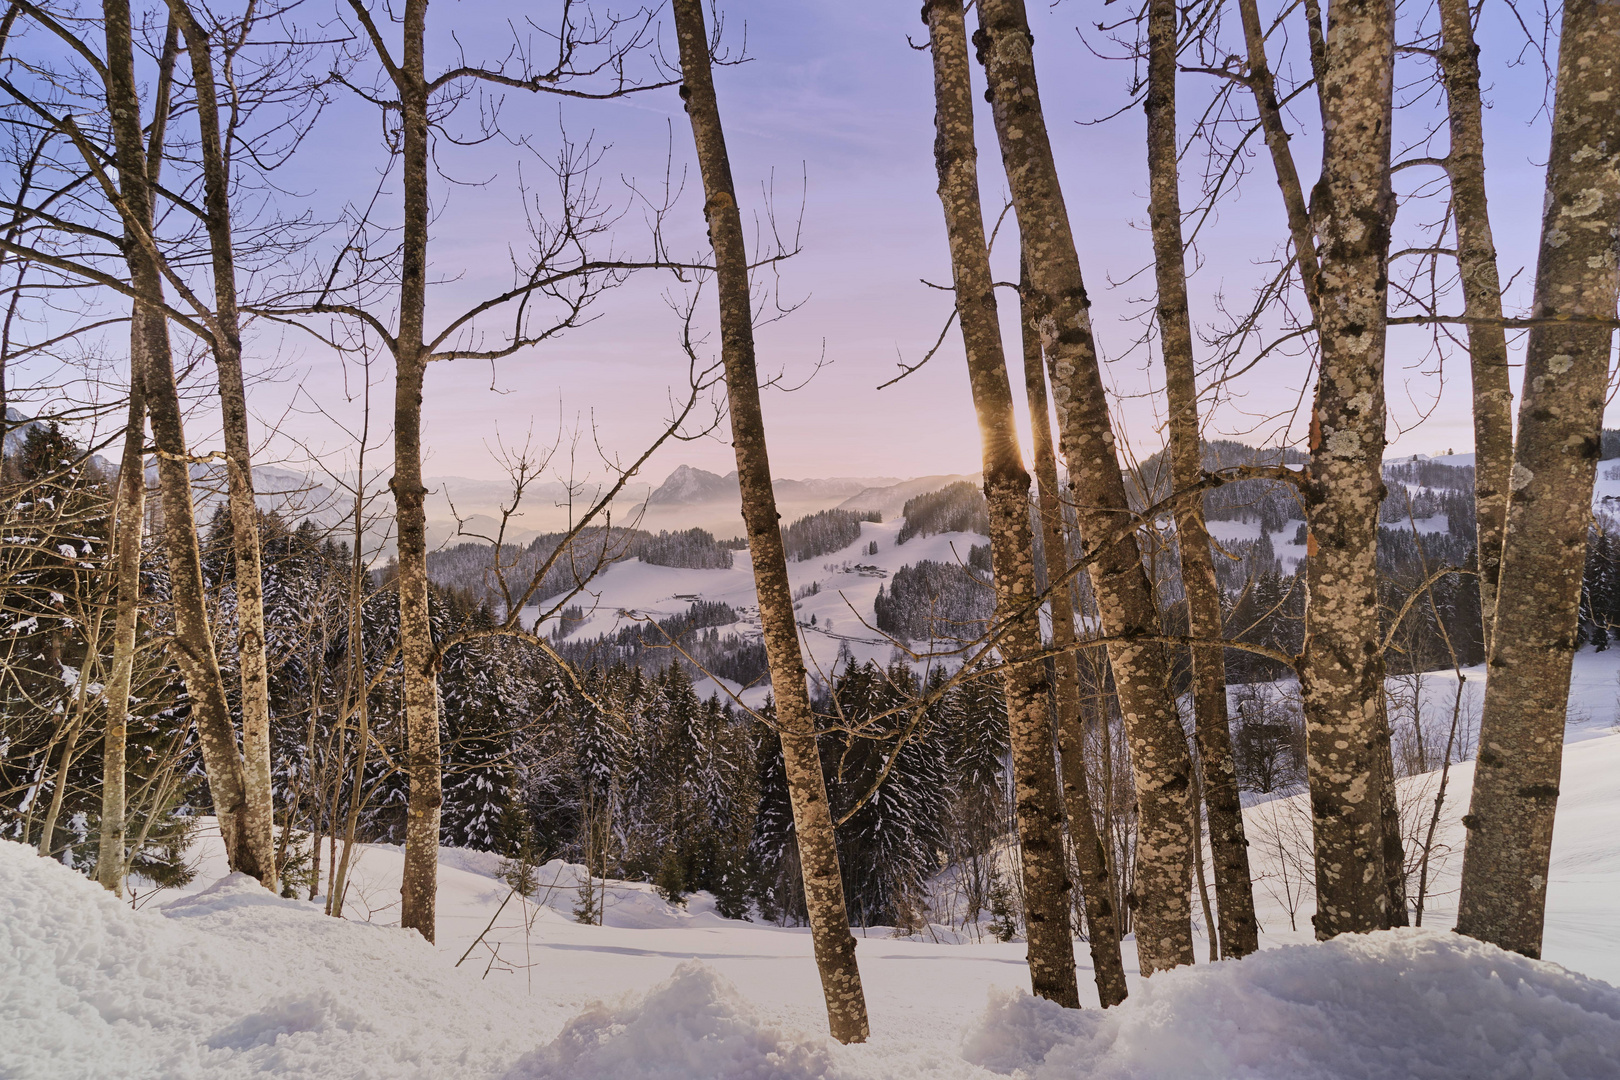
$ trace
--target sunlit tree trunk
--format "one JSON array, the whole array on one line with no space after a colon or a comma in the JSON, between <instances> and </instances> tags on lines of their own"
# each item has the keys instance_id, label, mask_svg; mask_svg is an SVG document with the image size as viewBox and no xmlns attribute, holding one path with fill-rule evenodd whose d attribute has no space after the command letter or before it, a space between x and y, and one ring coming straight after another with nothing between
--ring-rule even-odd
<instances>
[{"instance_id":1,"label":"sunlit tree trunk","mask_svg":"<svg viewBox=\"0 0 1620 1080\"><path fill-rule=\"evenodd\" d=\"M847 917L842 881L793 609L759 398L752 326L751 295L743 230L712 77L710 43L701 0L672 0L682 73L681 93L691 123L705 194L705 214L713 247L732 435L741 491L741 507L747 533L791 801L812 938L833 1036L844 1043L864 1041L869 1033L866 1005Z\"/></svg>"},{"instance_id":2,"label":"sunlit tree trunk","mask_svg":"<svg viewBox=\"0 0 1620 1080\"><path fill-rule=\"evenodd\" d=\"M1393 209L1390 181L1390 133L1394 44L1393 0L1339 0L1329 10L1324 98L1325 127L1322 176L1313 195L1314 228L1321 241L1317 312L1321 358L1311 425L1311 459L1303 486L1309 532L1306 633L1299 670L1307 727L1308 770L1314 823L1318 938L1384 928L1390 916L1386 890L1382 806L1389 749L1381 712L1383 667L1380 645L1376 553L1385 436L1384 377L1388 246Z\"/></svg>"},{"instance_id":3,"label":"sunlit tree trunk","mask_svg":"<svg viewBox=\"0 0 1620 1080\"><path fill-rule=\"evenodd\" d=\"M246 826L246 780L209 623L190 479L190 466L165 317L162 313L163 287L156 254L140 241L126 245L133 292L147 314L143 382L156 452L163 507L163 537L174 612L174 633L170 648L185 680L216 814L232 868L263 880L274 871ZM131 234L143 231L135 224L152 220L152 198L145 179L145 148L134 67L130 14L126 0L104 0L108 105L122 196Z\"/></svg>"},{"instance_id":4,"label":"sunlit tree trunk","mask_svg":"<svg viewBox=\"0 0 1620 1080\"><path fill-rule=\"evenodd\" d=\"M936 104L935 160L950 249L956 303L979 430L997 600L995 626L1000 632L1023 885L1028 964L1034 993L1067 1007L1079 1008L1061 804L1054 765L1052 691L1044 661L1019 659L1040 653L1041 640L1028 494L1031 481L1021 456L982 215L973 124L973 101L965 24L960 0L930 0L923 13L930 30Z\"/></svg>"},{"instance_id":5,"label":"sunlit tree trunk","mask_svg":"<svg viewBox=\"0 0 1620 1080\"><path fill-rule=\"evenodd\" d=\"M424 62L427 0L406 0L403 11L403 50L394 80L400 99L403 201L398 331L395 350L394 474L390 484L395 500L398 531L398 585L409 786L402 891L402 926L418 930L429 941L434 940L442 786L438 699L429 613L425 503L426 490L422 477L421 411L427 355L424 339L428 215L428 93Z\"/></svg>"},{"instance_id":6,"label":"sunlit tree trunk","mask_svg":"<svg viewBox=\"0 0 1620 1080\"><path fill-rule=\"evenodd\" d=\"M268 676L258 515L254 492L237 294L235 255L230 200L230 170L220 128L214 63L209 39L184 0L170 0L171 17L183 33L189 58L199 126L207 230L210 244L215 304L209 327L218 383L225 448L228 499L232 525L246 806L243 829L260 852L272 852L274 812L271 767ZM276 889L276 863L265 860L264 885Z\"/></svg>"},{"instance_id":7,"label":"sunlit tree trunk","mask_svg":"<svg viewBox=\"0 0 1620 1080\"><path fill-rule=\"evenodd\" d=\"M1620 8L1598 0L1567 0L1564 7L1533 316L1546 321L1529 332L1501 578L1513 586L1500 591L1472 792L1457 924L1458 931L1533 957L1540 955L1547 882L1577 620L1616 309L1616 236L1620 231L1620 110L1614 97L1620 84ZM1590 319L1591 323L1557 323L1561 319Z\"/></svg>"},{"instance_id":8,"label":"sunlit tree trunk","mask_svg":"<svg viewBox=\"0 0 1620 1080\"><path fill-rule=\"evenodd\" d=\"M1232 755L1225 677L1221 602L1200 495L1187 500L1176 513L1176 532L1191 639L1207 643L1192 646L1192 695L1204 801L1207 812L1218 914L1218 936L1222 955L1241 957L1258 949L1258 932L1238 785ZM1160 344L1166 377L1169 452L1174 489L1193 489L1203 477L1199 414L1181 220L1176 114L1177 0L1150 0L1148 19L1148 84L1145 99L1150 190L1149 214L1154 247Z\"/></svg>"},{"instance_id":9,"label":"sunlit tree trunk","mask_svg":"<svg viewBox=\"0 0 1620 1080\"><path fill-rule=\"evenodd\" d=\"M1159 614L1141 559L1115 444L1089 316L1089 305L1036 84L1031 36L1021 0L980 0L981 27L974 39L985 67L1002 156L1029 262L1031 283L1042 304L1041 333L1058 414L1061 443L1114 678L1129 743L1140 811L1135 897L1138 955L1145 975L1193 960L1190 902L1190 815L1191 759L1169 687L1163 648L1156 639L1160 633Z\"/></svg>"},{"instance_id":10,"label":"sunlit tree trunk","mask_svg":"<svg viewBox=\"0 0 1620 1080\"><path fill-rule=\"evenodd\" d=\"M1492 627L1499 579L1513 454L1512 392L1509 384L1507 334L1499 321L1502 317L1501 286L1484 181L1484 147L1478 54L1467 0L1439 0L1442 42L1436 54L1448 101L1450 148L1445 162L1450 179L1457 238L1457 255L1466 315L1483 321L1467 326L1472 384L1475 463L1478 575L1486 656L1491 653Z\"/></svg>"},{"instance_id":11,"label":"sunlit tree trunk","mask_svg":"<svg viewBox=\"0 0 1620 1080\"><path fill-rule=\"evenodd\" d=\"M1121 956L1115 900L1117 889L1099 833L1090 794L1073 611L1073 589L1063 579L1069 569L1066 538L1036 307L1038 299L1028 284L1027 264L1021 274L1021 333L1026 395L1030 412L1039 513L1052 626L1055 671L1054 686L1063 797L1086 916L1088 943L1101 1004L1106 1008L1124 1000L1128 993Z\"/></svg>"}]
</instances>

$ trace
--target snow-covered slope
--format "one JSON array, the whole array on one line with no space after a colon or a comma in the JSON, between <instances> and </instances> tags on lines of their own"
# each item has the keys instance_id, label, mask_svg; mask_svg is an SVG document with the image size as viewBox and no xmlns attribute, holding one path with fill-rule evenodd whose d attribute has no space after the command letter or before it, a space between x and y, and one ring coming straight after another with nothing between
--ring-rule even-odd
<instances>
[{"instance_id":1,"label":"snow-covered slope","mask_svg":"<svg viewBox=\"0 0 1620 1080\"><path fill-rule=\"evenodd\" d=\"M1270 950L1247 960L1182 969L1133 983L1131 999L1116 1009L1067 1012L1027 996L1017 945L946 946L868 939L858 949L875 1028L869 1044L844 1048L826 1041L806 934L719 921L641 930L568 924L550 908L511 911L501 940L455 965L501 892L490 879L448 866L440 946L394 928L328 919L312 904L278 899L236 875L157 910L134 911L73 872L8 841L0 844L0 1075L10 1080L261 1077L558 1080L780 1080L969 1077L1338 1080L1371 1077L1599 1078L1620 1075L1620 992L1606 984L1437 930L1401 931Z\"/></svg>"},{"instance_id":2,"label":"snow-covered slope","mask_svg":"<svg viewBox=\"0 0 1620 1080\"><path fill-rule=\"evenodd\" d=\"M965 565L972 545L987 543L984 537L968 533L946 533L914 538L902 546L894 542L903 522L894 519L880 523L862 522L860 538L842 551L787 565L810 673L830 674L841 647L847 646L858 663L871 658L886 664L893 649L893 643L875 629L874 603L879 589L901 566L927 560ZM571 636L581 639L611 633L634 616L662 618L686 612L696 600L727 603L738 611L743 621L720 632L758 633L758 614L750 555L746 550L738 552L730 570L699 570L648 565L634 559L616 563L591 582L589 593L579 601L590 617L572 626ZM742 696L751 706L763 701L769 689L759 686ZM525 621L532 621L540 613L538 606L525 612Z\"/></svg>"}]
</instances>

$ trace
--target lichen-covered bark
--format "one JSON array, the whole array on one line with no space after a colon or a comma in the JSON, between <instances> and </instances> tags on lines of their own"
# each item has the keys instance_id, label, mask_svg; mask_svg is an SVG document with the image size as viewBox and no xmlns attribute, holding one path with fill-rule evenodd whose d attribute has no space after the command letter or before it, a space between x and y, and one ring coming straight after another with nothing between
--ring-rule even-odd
<instances>
[{"instance_id":1,"label":"lichen-covered bark","mask_svg":"<svg viewBox=\"0 0 1620 1080\"><path fill-rule=\"evenodd\" d=\"M422 477L421 409L427 357L424 336L428 214L428 95L424 64L426 0L406 0L403 16L403 49L394 81L400 97L403 203L398 331L395 349L394 474L390 484L395 499L398 534L398 588L409 789L402 884L402 927L418 930L430 943L435 937L437 868L442 792L438 699L429 613L424 483Z\"/></svg>"},{"instance_id":2,"label":"lichen-covered bark","mask_svg":"<svg viewBox=\"0 0 1620 1080\"><path fill-rule=\"evenodd\" d=\"M1090 795L1071 586L1061 583L1069 569L1065 531L1039 329L1038 299L1028 281L1027 263L1021 275L1021 331L1026 394L1030 412L1037 490L1052 627L1055 673L1054 688L1063 798L1086 917L1088 942L1100 1002L1105 1008L1122 1002L1129 995L1120 950L1118 919L1114 899L1118 892L1098 828Z\"/></svg>"},{"instance_id":3,"label":"lichen-covered bark","mask_svg":"<svg viewBox=\"0 0 1620 1080\"><path fill-rule=\"evenodd\" d=\"M833 1036L845 1043L865 1041L869 1031L865 1001L846 912L840 869L808 695L771 476L765 430L759 401L744 234L713 82L702 0L675 0L672 4L682 72L681 92L692 127L705 194L705 213L714 254L721 327L721 344L741 498L784 757L813 944Z\"/></svg>"},{"instance_id":4,"label":"lichen-covered bark","mask_svg":"<svg viewBox=\"0 0 1620 1080\"><path fill-rule=\"evenodd\" d=\"M1512 391L1509 384L1509 354L1502 319L1501 287L1484 180L1484 147L1478 54L1467 0L1439 0L1442 42L1436 56L1448 100L1450 148L1445 162L1452 189L1452 211L1456 221L1457 253L1466 316L1485 321L1468 324L1475 456L1478 573L1485 648L1489 656L1506 518L1513 453Z\"/></svg>"},{"instance_id":5,"label":"lichen-covered bark","mask_svg":"<svg viewBox=\"0 0 1620 1080\"><path fill-rule=\"evenodd\" d=\"M1322 176L1313 194L1313 216L1321 245L1317 308L1321 357L1311 425L1312 456L1303 486L1310 539L1308 548L1306 634L1299 670L1307 727L1308 772L1314 823L1318 938L1384 928L1389 918L1383 853L1382 802L1388 744L1381 741L1382 673L1375 559L1379 505L1383 497L1384 389L1388 241L1394 205L1389 182L1394 13L1393 0L1341 0L1330 8L1326 39L1326 78L1322 88L1325 123Z\"/></svg>"},{"instance_id":6,"label":"lichen-covered bark","mask_svg":"<svg viewBox=\"0 0 1620 1080\"><path fill-rule=\"evenodd\" d=\"M1612 335L1608 325L1540 324L1529 332L1507 521L1500 590L1472 793L1456 930L1533 957L1540 954L1550 850L1559 785L1566 708ZM1620 216L1620 7L1597 0L1567 0L1564 8L1533 317L1611 320L1616 316L1616 245Z\"/></svg>"},{"instance_id":7,"label":"lichen-covered bark","mask_svg":"<svg viewBox=\"0 0 1620 1080\"><path fill-rule=\"evenodd\" d=\"M1045 662L1020 658L1039 654L1041 643L1028 495L1030 480L1021 456L982 215L973 124L973 103L965 24L960 0L930 0L923 12L930 34L936 105L935 162L950 251L957 310L980 435L985 492L991 519L990 541L997 598L995 628L1000 631L1024 890L1028 964L1034 993L1070 1008L1079 1008L1070 917L1070 884L1063 841L1063 811L1054 770L1052 696Z\"/></svg>"},{"instance_id":8,"label":"lichen-covered bark","mask_svg":"<svg viewBox=\"0 0 1620 1080\"><path fill-rule=\"evenodd\" d=\"M261 879L273 871L246 826L245 772L230 713L209 622L190 481L189 459L166 322L161 312L163 286L157 259L143 244L127 240L126 255L136 301L146 309L143 382L157 459L163 510L163 537L174 615L174 632L170 647L186 684L204 766L231 868ZM132 233L136 223L152 221L152 199L145 175L145 148L134 65L130 13L126 0L103 0L103 16L106 37L107 99L122 197Z\"/></svg>"},{"instance_id":9,"label":"lichen-covered bark","mask_svg":"<svg viewBox=\"0 0 1620 1080\"><path fill-rule=\"evenodd\" d=\"M1223 616L1202 509L1202 497L1197 495L1177 510L1176 531L1191 638L1209 643L1191 648L1194 714L1215 881L1221 954L1240 958L1258 949L1258 932L1238 785L1233 761L1224 673ZM1166 375L1167 427L1173 486L1179 491L1197 486L1203 474L1193 343L1185 275L1185 250L1181 227L1176 115L1177 0L1150 0L1148 12L1148 83L1145 101L1150 189L1149 211L1154 250L1161 352Z\"/></svg>"},{"instance_id":10,"label":"lichen-covered bark","mask_svg":"<svg viewBox=\"0 0 1620 1080\"><path fill-rule=\"evenodd\" d=\"M1029 28L1021 0L980 0L980 27L973 39L986 69L998 138L1030 270L1031 285L1042 306L1040 329L1060 425L1060 441L1075 505L1129 744L1140 813L1134 897L1139 958L1144 975L1193 961L1190 909L1190 757L1179 717L1171 699L1164 655L1158 641L1159 617L1134 534L1091 326L1088 300L1039 97Z\"/></svg>"},{"instance_id":11,"label":"lichen-covered bark","mask_svg":"<svg viewBox=\"0 0 1620 1080\"><path fill-rule=\"evenodd\" d=\"M267 870L262 882L273 891L277 886L273 849L274 817L270 738L268 673L257 503L254 494L237 296L229 170L219 122L215 72L210 40L183 0L170 0L172 19L184 35L192 72L203 169L205 222L209 238L215 302L209 326L217 376L225 448L228 502L231 512L245 787L244 832L251 837Z\"/></svg>"}]
</instances>

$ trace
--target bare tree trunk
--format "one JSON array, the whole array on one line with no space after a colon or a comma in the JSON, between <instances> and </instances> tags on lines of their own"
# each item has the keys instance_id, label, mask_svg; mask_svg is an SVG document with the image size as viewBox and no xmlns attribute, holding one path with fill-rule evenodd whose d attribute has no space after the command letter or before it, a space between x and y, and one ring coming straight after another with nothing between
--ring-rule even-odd
<instances>
[{"instance_id":1,"label":"bare tree trunk","mask_svg":"<svg viewBox=\"0 0 1620 1080\"><path fill-rule=\"evenodd\" d=\"M1313 197L1316 231L1322 240L1317 310L1322 359L1311 424L1311 461L1303 484L1309 531L1306 635L1299 668L1307 725L1308 770L1314 821L1318 909L1314 920L1317 938L1384 928L1388 919L1381 813L1388 743L1380 743L1383 688L1375 556L1379 506L1385 492L1381 470L1385 442L1383 373L1385 348L1388 244L1394 207L1389 183L1394 11L1392 0L1341 0L1329 9L1324 97L1325 127L1322 176Z\"/></svg>"},{"instance_id":2,"label":"bare tree trunk","mask_svg":"<svg viewBox=\"0 0 1620 1080\"><path fill-rule=\"evenodd\" d=\"M400 96L404 198L399 319L396 347L394 476L390 484L395 498L398 529L398 584L409 785L402 895L402 926L418 930L428 941L434 941L438 852L442 790L438 700L429 614L424 484L422 478L421 406L427 358L424 335L428 216L428 91L424 68L426 0L407 0L404 9L402 58L394 80Z\"/></svg>"},{"instance_id":3,"label":"bare tree trunk","mask_svg":"<svg viewBox=\"0 0 1620 1080\"><path fill-rule=\"evenodd\" d=\"M101 825L96 873L98 882L117 896L123 897L127 861L127 727L141 597L140 576L145 503L144 451L146 414L142 378L146 315L137 304L131 311L129 406L114 503L113 524L117 583L115 602L112 667L104 695L103 778Z\"/></svg>"},{"instance_id":4,"label":"bare tree trunk","mask_svg":"<svg viewBox=\"0 0 1620 1080\"><path fill-rule=\"evenodd\" d=\"M144 222L152 221L152 201L145 175L145 154L127 0L103 0L107 50L107 102L115 144L120 186L132 238L126 248L133 290L147 312L144 386L156 450L163 505L163 533L174 613L174 635L170 647L185 680L214 805L231 867L262 880L270 873L246 829L245 775L209 625L182 417L164 313L162 281L155 253L139 237Z\"/></svg>"},{"instance_id":5,"label":"bare tree trunk","mask_svg":"<svg viewBox=\"0 0 1620 1080\"><path fill-rule=\"evenodd\" d=\"M1176 514L1176 531L1191 639L1206 643L1192 647L1192 695L1204 801L1207 809L1222 955L1240 957L1258 950L1258 932L1239 792L1232 753L1225 678L1221 600L1200 495L1188 500ZM1154 247L1161 349L1166 377L1169 447L1174 489L1194 488L1203 478L1200 426L1181 219L1176 116L1177 0L1150 0L1148 86L1145 98L1150 189L1150 220Z\"/></svg>"},{"instance_id":6,"label":"bare tree trunk","mask_svg":"<svg viewBox=\"0 0 1620 1080\"><path fill-rule=\"evenodd\" d=\"M1501 287L1484 180L1484 147L1478 54L1467 0L1440 0L1442 43L1436 55L1448 99L1450 143L1446 164L1452 188L1452 208L1456 219L1457 253L1466 314L1473 319L1498 320L1502 319ZM1504 326L1481 321L1467 326L1472 378L1479 583L1485 650L1489 656L1507 513L1513 452L1512 392L1509 383L1509 357Z\"/></svg>"},{"instance_id":7,"label":"bare tree trunk","mask_svg":"<svg viewBox=\"0 0 1620 1080\"><path fill-rule=\"evenodd\" d=\"M262 879L267 889L276 890L276 862L273 856L274 816L270 742L268 673L258 518L253 482L236 281L230 195L230 168L220 131L214 62L209 39L184 0L170 0L171 19L183 32L191 66L199 127L207 229L210 241L215 305L209 324L211 347L216 367L225 446L228 500L232 521L246 807L242 831L261 853L257 861L267 870Z\"/></svg>"},{"instance_id":8,"label":"bare tree trunk","mask_svg":"<svg viewBox=\"0 0 1620 1080\"><path fill-rule=\"evenodd\" d=\"M1064 815L1054 765L1052 700L1044 660L1019 660L1042 651L1028 496L1030 480L1021 456L982 215L973 124L973 102L965 23L960 0L930 0L923 12L930 31L936 103L935 160L950 249L956 302L980 436L985 490L991 519L990 540L997 600L995 624L1003 634L1001 648L1016 797L1016 818L1025 895L1027 954L1033 992L1066 1007L1079 1008L1063 829Z\"/></svg>"},{"instance_id":9,"label":"bare tree trunk","mask_svg":"<svg viewBox=\"0 0 1620 1080\"><path fill-rule=\"evenodd\" d=\"M1283 123L1273 77L1266 58L1264 32L1257 9L1257 0L1238 0L1247 54L1246 82L1254 97L1284 205L1302 287L1314 319L1317 315L1319 269L1315 235L1301 182L1288 144L1290 137ZM1319 24L1312 18L1312 47L1313 69L1317 69L1319 95L1323 93L1322 62L1318 62L1315 35Z\"/></svg>"},{"instance_id":10,"label":"bare tree trunk","mask_svg":"<svg viewBox=\"0 0 1620 1080\"><path fill-rule=\"evenodd\" d=\"M1381 778L1380 813L1380 832L1386 906L1385 928L1408 926L1410 921L1407 905L1405 855L1392 752L1392 731L1388 715L1387 696L1381 671L1376 705L1379 726L1375 750L1375 757Z\"/></svg>"},{"instance_id":11,"label":"bare tree trunk","mask_svg":"<svg viewBox=\"0 0 1620 1080\"><path fill-rule=\"evenodd\" d=\"M747 532L797 838L814 949L824 992L832 1036L844 1043L865 1041L869 1032L866 1005L847 917L841 875L798 637L771 477L755 364L748 266L741 221L712 77L710 44L701 0L673 0L682 72L681 92L692 127L706 197L705 214L714 253L731 424L741 492L741 507Z\"/></svg>"},{"instance_id":12,"label":"bare tree trunk","mask_svg":"<svg viewBox=\"0 0 1620 1080\"><path fill-rule=\"evenodd\" d=\"M1620 9L1599 0L1566 0L1563 13L1558 75L1533 313L1537 319L1587 318L1600 324L1545 323L1529 332L1501 578L1514 584L1499 595L1471 801L1457 924L1458 931L1533 957L1539 955L1571 669L1611 344L1616 307L1616 233L1620 231L1620 114L1613 97L1620 74Z\"/></svg>"},{"instance_id":13,"label":"bare tree trunk","mask_svg":"<svg viewBox=\"0 0 1620 1080\"><path fill-rule=\"evenodd\" d=\"M1067 548L1035 298L1031 289L1030 299L1020 303L1024 374L1030 415L1049 603L1052 614L1052 646L1055 653L1055 693L1062 790L1085 910L1088 942L1101 1004L1106 1008L1125 1000L1128 993L1121 956L1118 920L1114 900L1117 890L1098 828L1089 789L1071 587L1060 583L1068 571ZM1027 265L1021 274L1021 296L1028 284Z\"/></svg>"},{"instance_id":14,"label":"bare tree trunk","mask_svg":"<svg viewBox=\"0 0 1620 1080\"><path fill-rule=\"evenodd\" d=\"M1030 33L1021 0L980 0L981 27L974 39L986 68L1001 151L1029 263L1032 284L1042 303L1041 332L1059 418L1062 447L1082 535L1087 539L1090 571L1131 752L1140 816L1135 898L1138 951L1144 975L1193 961L1188 857L1191 846L1188 807L1192 766L1180 720L1171 697L1163 649L1157 642L1136 640L1160 635L1159 614L1142 563L1115 445L1089 317L1089 305L1037 89Z\"/></svg>"}]
</instances>

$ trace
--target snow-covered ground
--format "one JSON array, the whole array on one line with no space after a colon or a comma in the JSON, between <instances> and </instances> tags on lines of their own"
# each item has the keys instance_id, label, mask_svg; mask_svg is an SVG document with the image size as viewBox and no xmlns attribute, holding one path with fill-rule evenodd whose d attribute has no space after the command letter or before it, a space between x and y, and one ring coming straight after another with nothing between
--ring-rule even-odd
<instances>
[{"instance_id":1,"label":"snow-covered ground","mask_svg":"<svg viewBox=\"0 0 1620 1080\"><path fill-rule=\"evenodd\" d=\"M400 852L380 845L361 849L345 922L322 916L319 903L275 898L242 877L225 877L217 838L203 837L196 884L121 905L80 875L13 843L0 843L0 1077L13 1080L119 1077L503 1077L608 1078L987 1077L999 1074L1083 1078L1620 1077L1620 960L1620 734L1614 733L1616 652L1578 657L1548 902L1545 962L1531 962L1450 934L1471 764L1452 766L1425 928L1323 944L1309 943L1309 899L1282 887L1300 796L1260 802L1247 810L1266 951L1246 961L1205 964L1133 982L1128 1003L1098 1012L1084 945L1077 943L1085 1011L1073 1015L1028 998L1022 943L950 943L871 930L857 950L874 1031L863 1047L829 1045L808 936L803 931L721 919L702 893L674 908L642 884L611 884L603 927L574 921L581 870L560 861L540 867L534 901L511 897L493 855L450 849L442 852L437 945L397 929ZM1449 710L1455 681L1430 675L1424 701ZM1409 806L1432 804L1434 774L1406 781Z\"/></svg>"}]
</instances>

